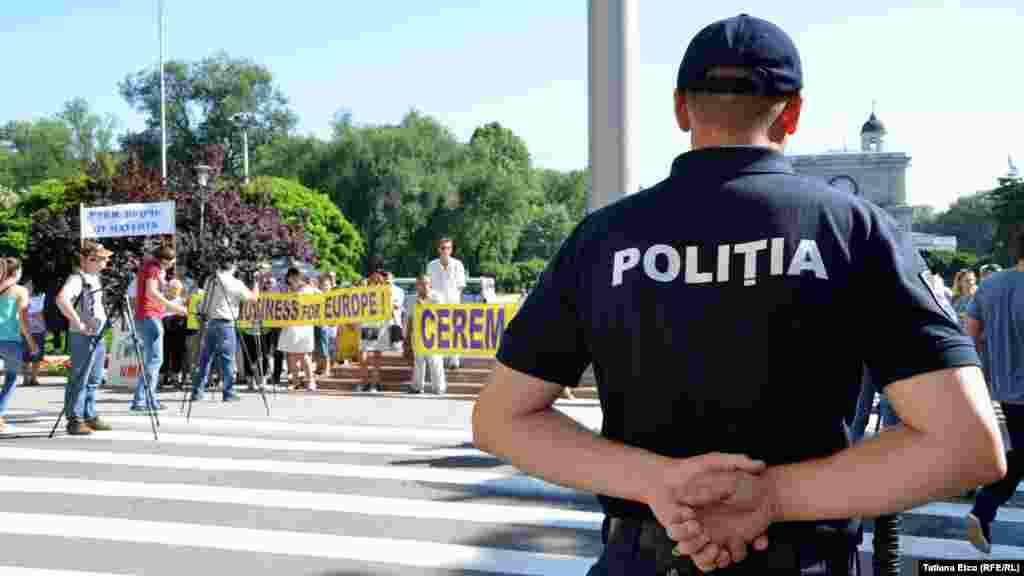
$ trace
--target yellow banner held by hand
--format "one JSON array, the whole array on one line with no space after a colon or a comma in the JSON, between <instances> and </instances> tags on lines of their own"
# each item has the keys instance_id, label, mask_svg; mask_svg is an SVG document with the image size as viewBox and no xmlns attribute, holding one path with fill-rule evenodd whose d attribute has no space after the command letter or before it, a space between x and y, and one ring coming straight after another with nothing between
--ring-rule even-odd
<instances>
[{"instance_id":1,"label":"yellow banner held by hand","mask_svg":"<svg viewBox=\"0 0 1024 576\"><path fill-rule=\"evenodd\" d=\"M497 354L505 329L518 310L519 303L505 304L417 304L413 319L411 338L415 355L452 355L490 358Z\"/></svg>"},{"instance_id":2,"label":"yellow banner held by hand","mask_svg":"<svg viewBox=\"0 0 1024 576\"><path fill-rule=\"evenodd\" d=\"M307 294L270 292L260 294L258 301L241 303L238 321L239 328L250 328L257 322L268 328L292 326L319 325L333 325L382 321L392 318L390 286L341 288L322 293ZM194 330L199 328L198 312L202 307L203 292L199 291L192 296L189 303L188 328Z\"/></svg>"}]
</instances>

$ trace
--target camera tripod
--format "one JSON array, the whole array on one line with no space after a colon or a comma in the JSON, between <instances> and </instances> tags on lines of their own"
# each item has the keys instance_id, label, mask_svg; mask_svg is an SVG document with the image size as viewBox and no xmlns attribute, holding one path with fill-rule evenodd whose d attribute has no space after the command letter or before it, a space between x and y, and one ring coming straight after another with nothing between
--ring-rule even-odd
<instances>
[{"instance_id":1,"label":"camera tripod","mask_svg":"<svg viewBox=\"0 0 1024 576\"><path fill-rule=\"evenodd\" d=\"M74 384L78 378L82 378L82 387L87 386L86 380L91 373L96 361L96 351L105 334L112 328L115 317L122 322L122 327L127 326L132 345L130 349L141 370L141 376L144 380L145 406L151 423L154 436L154 440L158 440L157 428L159 427L159 419L155 409L156 403L153 385L143 361L142 345L136 329L134 313L126 290L122 295L112 314L105 319L95 334L90 336L88 360L84 366L76 372L72 372L72 377L66 385L70 386ZM68 413L70 397L66 393L64 406L51 431L49 438L53 438L62 418ZM88 293L92 294L106 291L102 288ZM86 287L83 282L83 292Z\"/></svg>"}]
</instances>

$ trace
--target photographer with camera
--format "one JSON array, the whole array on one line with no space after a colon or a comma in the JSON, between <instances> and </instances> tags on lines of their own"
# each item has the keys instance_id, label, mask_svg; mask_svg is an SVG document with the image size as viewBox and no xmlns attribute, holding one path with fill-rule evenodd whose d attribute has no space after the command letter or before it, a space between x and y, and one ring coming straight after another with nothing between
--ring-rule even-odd
<instances>
[{"instance_id":1,"label":"photographer with camera","mask_svg":"<svg viewBox=\"0 0 1024 576\"><path fill-rule=\"evenodd\" d=\"M218 271L207 280L204 298L200 308L203 312L201 319L207 322L205 340L202 344L202 352L200 358L198 382L193 388L191 398L193 402L205 399L206 387L211 365L215 352L219 361L224 383L223 394L223 402L239 401L241 397L233 391L235 354L238 338L235 323L239 315L240 302L252 302L259 298L259 281L253 283L254 289L250 290L243 281L235 277L236 266L233 261L226 259L218 267Z\"/></svg>"}]
</instances>

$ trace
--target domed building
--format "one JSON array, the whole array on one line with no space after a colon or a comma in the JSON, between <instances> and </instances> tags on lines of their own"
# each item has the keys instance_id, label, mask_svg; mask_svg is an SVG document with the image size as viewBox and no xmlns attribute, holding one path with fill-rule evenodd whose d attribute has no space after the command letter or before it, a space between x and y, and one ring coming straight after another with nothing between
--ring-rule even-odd
<instances>
[{"instance_id":1,"label":"domed building","mask_svg":"<svg viewBox=\"0 0 1024 576\"><path fill-rule=\"evenodd\" d=\"M906 170L910 163L910 157L905 153L887 151L885 145L886 127L873 110L862 126L860 133L861 151L836 151L819 154L803 155L793 155L788 157L797 173L822 178L834 186L850 193L864 197L885 210L894 218L901 229L913 234L915 243L921 250L956 250L956 237L937 236L912 232L913 208L907 204L906 185Z\"/></svg>"}]
</instances>

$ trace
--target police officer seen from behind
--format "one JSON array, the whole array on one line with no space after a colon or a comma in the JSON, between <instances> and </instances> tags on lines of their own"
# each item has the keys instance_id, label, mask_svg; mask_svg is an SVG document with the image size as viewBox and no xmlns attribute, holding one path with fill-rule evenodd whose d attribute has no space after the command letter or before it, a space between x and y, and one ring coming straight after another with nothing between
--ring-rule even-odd
<instances>
[{"instance_id":1,"label":"police officer seen from behind","mask_svg":"<svg viewBox=\"0 0 1024 576\"><path fill-rule=\"evenodd\" d=\"M589 574L680 574L723 567L722 574L845 574L852 572L860 533L859 519L904 510L1002 477L1006 467L1001 438L973 345L929 289L924 262L884 210L815 179L797 176L782 153L788 137L796 132L802 106L800 58L789 36L769 22L743 15L706 26L689 45L679 70L675 102L676 122L691 135L692 150L675 159L667 180L588 215L568 237L504 333L493 378L480 395L473 414L474 443L536 477L598 495L607 515L605 551ZM872 370L904 425L850 448L843 420L855 409L864 364ZM551 408L563 386L574 387L589 363L594 365L603 416L600 436ZM887 329L877 331L877 318L887 318Z\"/></svg>"}]
</instances>

